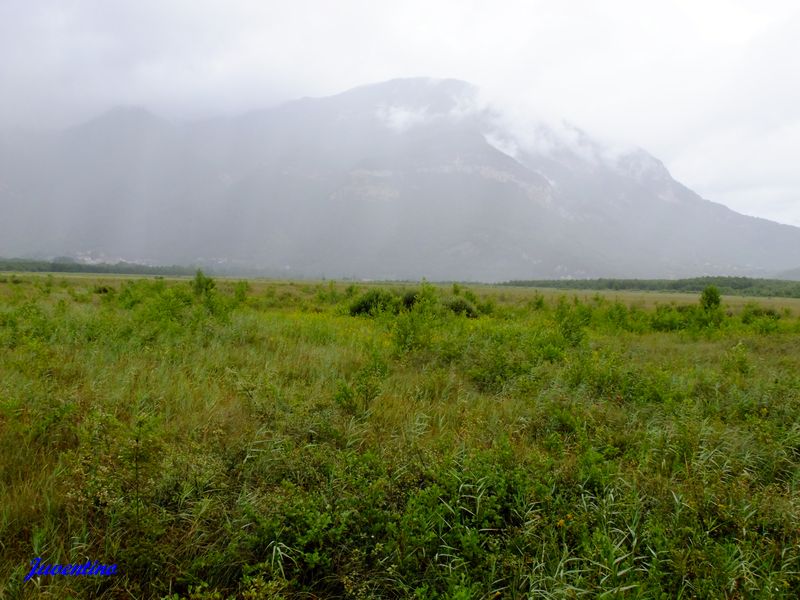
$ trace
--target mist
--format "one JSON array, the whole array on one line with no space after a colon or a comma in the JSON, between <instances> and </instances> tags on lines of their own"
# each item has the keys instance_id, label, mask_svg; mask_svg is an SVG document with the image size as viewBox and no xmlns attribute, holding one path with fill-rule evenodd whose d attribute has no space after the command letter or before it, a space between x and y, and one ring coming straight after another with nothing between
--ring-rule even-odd
<instances>
[{"instance_id":1,"label":"mist","mask_svg":"<svg viewBox=\"0 0 800 600\"><path fill-rule=\"evenodd\" d=\"M362 86L328 97L298 100L237 116L175 121L140 108L115 108L77 126L35 135L20 135L0 149L6 219L0 225L0 255L43 257L64 255L90 261L198 264L221 270L273 276L494 281L529 278L596 277L674 277L710 274L777 276L800 265L800 230L741 215L704 199L675 180L661 161L639 147L606 144L569 123L522 116L493 103L475 85L455 79L403 78Z\"/></svg>"},{"instance_id":2,"label":"mist","mask_svg":"<svg viewBox=\"0 0 800 600\"><path fill-rule=\"evenodd\" d=\"M598 209L608 217L628 200L643 208L685 194L642 184L642 169L740 213L800 226L800 177L794 164L800 145L800 82L786 74L797 72L799 11L791 2L666 2L653 7L625 1L599 7L589 2L512 2L491 10L476 2L380 6L347 1L334 8L319 3L205 2L26 2L10 0L0 5L0 152L0 205L6 215L1 253L19 255L99 255L129 260L240 261L273 269L301 268L310 273L360 271L344 248L337 263L316 260L319 248L303 242L322 239L314 221L337 204L367 246L405 234L410 248L424 248L425 230L403 230L402 217L425 197L433 217L454 220L455 209L430 205L445 186L451 194L471 185L476 172L482 185L503 180L518 204L500 207L487 198L475 199L447 247L436 248L457 262L473 252L495 257L482 267L458 270L463 277L482 278L539 269L538 274L703 273L717 268L727 272L776 273L796 259L718 256L713 260L669 255L685 238L665 231L664 245L641 270L610 250L593 263L560 239L538 246L530 238L552 210L567 223L591 222ZM469 82L470 94L382 87L375 97L341 93L366 84L418 77ZM363 268L365 276L419 276L426 256L404 262L390 255L385 269ZM378 162L391 176L354 184ZM671 202L676 228L690 217L690 208ZM490 249L496 236L521 240L511 247ZM712 219L704 223L723 239L725 226ZM635 191L615 188L624 171ZM429 174L447 172L453 182L430 181ZM560 238L578 235L576 229L560 225ZM488 210L494 227L480 233ZM282 224L282 231L271 231L263 219ZM528 225L509 237L507 226ZM364 205L372 194L385 202Z\"/></svg>"}]
</instances>

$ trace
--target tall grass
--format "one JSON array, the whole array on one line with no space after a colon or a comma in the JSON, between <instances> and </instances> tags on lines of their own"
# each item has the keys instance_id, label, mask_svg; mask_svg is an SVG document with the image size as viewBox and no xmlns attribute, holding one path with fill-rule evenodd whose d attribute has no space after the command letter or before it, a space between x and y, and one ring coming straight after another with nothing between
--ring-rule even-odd
<instances>
[{"instance_id":1,"label":"tall grass","mask_svg":"<svg viewBox=\"0 0 800 600\"><path fill-rule=\"evenodd\" d=\"M0 289L0 598L259 598L795 597L800 585L800 423L800 322L788 311L725 299L719 309L657 296L647 305L625 295L584 297L482 287L384 286L377 293L364 286L300 283L26 276L5 277ZM119 575L104 578L53 576L23 580L34 557L59 565L94 560L118 565Z\"/></svg>"}]
</instances>

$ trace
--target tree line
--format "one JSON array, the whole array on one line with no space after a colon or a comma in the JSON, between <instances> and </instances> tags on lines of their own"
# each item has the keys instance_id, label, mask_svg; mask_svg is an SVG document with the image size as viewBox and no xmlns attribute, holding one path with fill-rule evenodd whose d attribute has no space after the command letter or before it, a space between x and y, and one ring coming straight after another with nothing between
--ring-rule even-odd
<instances>
[{"instance_id":1,"label":"tree line","mask_svg":"<svg viewBox=\"0 0 800 600\"><path fill-rule=\"evenodd\" d=\"M714 286L723 294L769 297L800 297L800 281L721 276L706 276L686 279L611 279L605 278L591 279L551 280L511 280L500 285L525 287L592 290L634 291L685 292L689 293L700 292L710 286Z\"/></svg>"},{"instance_id":2,"label":"tree line","mask_svg":"<svg viewBox=\"0 0 800 600\"><path fill-rule=\"evenodd\" d=\"M0 258L0 271L23 272L52 272L75 273L95 273L114 274L178 276L195 274L195 268L175 265L163 266L152 266L126 262L90 264L82 263L72 260L42 260L13 258Z\"/></svg>"}]
</instances>

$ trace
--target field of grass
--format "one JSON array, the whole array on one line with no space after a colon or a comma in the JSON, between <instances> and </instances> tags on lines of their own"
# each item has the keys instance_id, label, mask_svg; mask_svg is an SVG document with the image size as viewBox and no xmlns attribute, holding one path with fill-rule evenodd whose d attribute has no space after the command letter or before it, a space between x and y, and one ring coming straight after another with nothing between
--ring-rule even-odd
<instances>
[{"instance_id":1,"label":"field of grass","mask_svg":"<svg viewBox=\"0 0 800 600\"><path fill-rule=\"evenodd\" d=\"M796 598L800 589L800 308L797 300L723 298L722 306L701 308L696 295L604 293L461 286L340 284L0 274L0 598L153 598L201 600L307 598ZM115 563L119 572L109 577L45 576L24 580L35 557L48 564Z\"/></svg>"}]
</instances>

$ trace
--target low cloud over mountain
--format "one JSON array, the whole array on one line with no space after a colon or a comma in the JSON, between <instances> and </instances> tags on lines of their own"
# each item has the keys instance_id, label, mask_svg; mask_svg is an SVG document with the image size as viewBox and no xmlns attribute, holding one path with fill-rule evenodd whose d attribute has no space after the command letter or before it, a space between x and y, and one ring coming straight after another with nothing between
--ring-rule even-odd
<instances>
[{"instance_id":1,"label":"low cloud over mountain","mask_svg":"<svg viewBox=\"0 0 800 600\"><path fill-rule=\"evenodd\" d=\"M118 108L80 126L48 134L10 134L0 138L0 255L76 255L82 253L161 263L224 262L238 267L308 276L484 280L573 277L666 277L711 274L771 275L800 266L800 229L742 215L704 199L674 180L660 161L639 149L610 149L572 126L510 121L500 110L480 102L476 88L457 80L404 79L360 87L335 96L300 100L233 118L174 124L139 108Z\"/></svg>"}]
</instances>

